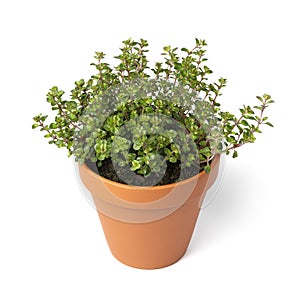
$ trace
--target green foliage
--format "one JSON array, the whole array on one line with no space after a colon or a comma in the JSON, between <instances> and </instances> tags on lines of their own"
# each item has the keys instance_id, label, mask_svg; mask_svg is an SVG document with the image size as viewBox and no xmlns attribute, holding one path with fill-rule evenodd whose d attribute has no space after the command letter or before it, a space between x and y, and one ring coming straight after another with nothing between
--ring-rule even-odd
<instances>
[{"instance_id":1,"label":"green foliage","mask_svg":"<svg viewBox=\"0 0 300 300\"><path fill-rule=\"evenodd\" d=\"M148 51L148 42L142 39L138 41L128 39L123 42L120 54L115 57L119 63L115 66L111 66L104 61L106 55L102 52L95 52L95 62L91 64L98 71L87 80L81 79L75 82L75 86L71 91L69 100L65 99L64 92L55 86L50 89L46 98L56 115L52 121L46 123L48 116L41 114L34 117L33 129L38 128L45 133L44 137L48 139L50 144L67 148L69 155L74 155L81 164L88 159L101 165L103 161L113 156L119 166L129 166L132 171L144 176L161 171L161 164L156 157L162 157L164 162L174 164L179 162L188 166L198 163L207 173L211 170L209 163L214 154L219 152L232 153L233 158L238 156L237 148L245 144L254 142L263 125L273 126L265 115L266 108L274 102L269 95L256 96L260 104L252 107L244 105L240 110L239 116L221 110L219 99L226 84L226 79L220 78L215 82L209 81L209 76L213 71L207 66L206 49L206 41L197 39L194 47L190 49L184 47L179 50L170 46L163 46L162 61L156 62L152 68L149 67L146 55ZM95 128L92 120L86 120L85 129L90 134L75 147L75 140L76 132L82 130L80 120L87 107L112 87L137 79L149 79L151 78L176 83L186 86L200 97L201 101L186 104L194 108L188 111L181 106L171 101L154 100L146 97L120 104L114 112L106 118L101 127ZM166 129L162 134L158 134L156 129L162 125L154 118L148 115L161 114L175 120L184 126L186 133L172 129ZM187 133L197 145L197 157L191 153L189 142L180 150L173 139L184 139ZM208 106L213 113L216 126L208 125L213 129L208 131L204 122L199 123L199 115L202 120L206 120L207 116L203 114L203 104ZM130 124L131 133L123 136L117 134L124 124ZM143 128L135 121L137 117L143 117ZM220 130L214 130L217 125ZM185 155L184 161L181 159Z\"/></svg>"}]
</instances>

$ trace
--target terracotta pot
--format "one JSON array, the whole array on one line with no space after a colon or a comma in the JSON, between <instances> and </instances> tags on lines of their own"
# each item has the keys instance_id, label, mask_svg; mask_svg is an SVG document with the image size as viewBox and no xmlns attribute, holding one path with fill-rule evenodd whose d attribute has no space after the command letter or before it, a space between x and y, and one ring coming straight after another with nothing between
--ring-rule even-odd
<instances>
[{"instance_id":1,"label":"terracotta pot","mask_svg":"<svg viewBox=\"0 0 300 300\"><path fill-rule=\"evenodd\" d=\"M105 179L94 172L85 164L79 166L79 172L82 182L91 193L100 218L107 242L113 255L120 261L129 266L145 269L152 269L166 267L178 261L184 254L188 247L201 206L207 190L217 178L220 161L220 156L216 155L211 164L211 172L207 175L204 171L193 177L178 183L154 187L140 187L121 184Z\"/></svg>"}]
</instances>

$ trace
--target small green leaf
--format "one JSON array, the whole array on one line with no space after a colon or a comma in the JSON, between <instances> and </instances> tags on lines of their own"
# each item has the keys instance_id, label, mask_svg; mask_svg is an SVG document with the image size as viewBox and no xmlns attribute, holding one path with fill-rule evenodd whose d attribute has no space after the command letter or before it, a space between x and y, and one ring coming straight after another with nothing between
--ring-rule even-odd
<instances>
[{"instance_id":1,"label":"small green leaf","mask_svg":"<svg viewBox=\"0 0 300 300\"><path fill-rule=\"evenodd\" d=\"M259 101L263 102L263 100L261 96L256 96L256 97Z\"/></svg>"},{"instance_id":2,"label":"small green leaf","mask_svg":"<svg viewBox=\"0 0 300 300\"><path fill-rule=\"evenodd\" d=\"M71 112L69 116L71 120L72 121L76 121L77 119L76 115L75 115L72 113Z\"/></svg>"},{"instance_id":3,"label":"small green leaf","mask_svg":"<svg viewBox=\"0 0 300 300\"><path fill-rule=\"evenodd\" d=\"M32 129L34 129L38 127L39 125L40 124L36 124L36 123L32 125Z\"/></svg>"},{"instance_id":4,"label":"small green leaf","mask_svg":"<svg viewBox=\"0 0 300 300\"><path fill-rule=\"evenodd\" d=\"M57 129L59 126L55 123L51 123L49 127L51 129Z\"/></svg>"},{"instance_id":5,"label":"small green leaf","mask_svg":"<svg viewBox=\"0 0 300 300\"><path fill-rule=\"evenodd\" d=\"M204 167L204 171L208 174L211 170L211 168L209 164Z\"/></svg>"},{"instance_id":6,"label":"small green leaf","mask_svg":"<svg viewBox=\"0 0 300 300\"><path fill-rule=\"evenodd\" d=\"M265 122L267 123L263 123L271 127L275 127L274 126L272 123L268 122Z\"/></svg>"},{"instance_id":7,"label":"small green leaf","mask_svg":"<svg viewBox=\"0 0 300 300\"><path fill-rule=\"evenodd\" d=\"M265 100L270 100L271 99L271 95L267 94L264 94L263 97Z\"/></svg>"},{"instance_id":8,"label":"small green leaf","mask_svg":"<svg viewBox=\"0 0 300 300\"><path fill-rule=\"evenodd\" d=\"M135 171L141 168L141 163L137 160L133 160L132 163L131 170L134 171Z\"/></svg>"},{"instance_id":9,"label":"small green leaf","mask_svg":"<svg viewBox=\"0 0 300 300\"><path fill-rule=\"evenodd\" d=\"M242 120L240 123L245 126L249 126L249 124L246 120Z\"/></svg>"},{"instance_id":10,"label":"small green leaf","mask_svg":"<svg viewBox=\"0 0 300 300\"><path fill-rule=\"evenodd\" d=\"M43 123L46 119L47 119L48 115L43 115L45 116L41 116L41 118L40 118Z\"/></svg>"},{"instance_id":11,"label":"small green leaf","mask_svg":"<svg viewBox=\"0 0 300 300\"><path fill-rule=\"evenodd\" d=\"M252 120L256 120L255 117L247 115L247 116L244 117L247 119Z\"/></svg>"},{"instance_id":12,"label":"small green leaf","mask_svg":"<svg viewBox=\"0 0 300 300\"><path fill-rule=\"evenodd\" d=\"M176 163L177 162L177 158L175 156L171 156L169 159L170 162L172 163Z\"/></svg>"},{"instance_id":13,"label":"small green leaf","mask_svg":"<svg viewBox=\"0 0 300 300\"><path fill-rule=\"evenodd\" d=\"M232 158L233 157L234 158L238 157L238 152L235 150L234 150Z\"/></svg>"}]
</instances>

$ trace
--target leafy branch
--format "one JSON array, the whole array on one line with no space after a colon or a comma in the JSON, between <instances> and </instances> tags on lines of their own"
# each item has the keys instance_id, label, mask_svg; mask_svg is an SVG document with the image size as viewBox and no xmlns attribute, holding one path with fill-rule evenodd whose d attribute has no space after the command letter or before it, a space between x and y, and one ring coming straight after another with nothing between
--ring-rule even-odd
<instances>
[{"instance_id":1,"label":"leafy branch","mask_svg":"<svg viewBox=\"0 0 300 300\"><path fill-rule=\"evenodd\" d=\"M122 44L119 55L115 56L118 62L114 67L105 62L105 54L101 52L96 52L94 57L96 61L91 64L98 71L87 80L81 79L75 82L75 86L71 91L69 101L63 98L64 92L54 85L47 94L46 98L52 110L57 112L55 118L47 124L48 116L41 114L34 117L33 129L38 128L46 133L44 137L48 139L50 144L67 148L69 155L75 155L76 159L82 162L89 159L100 165L107 159L111 158L113 141L120 165L129 164L131 169L139 174L147 176L152 171L159 171L159 166L154 163L153 157L158 154L164 156L164 162L175 164L179 162L191 166L195 165L198 158L202 169L209 173L211 159L218 148L218 152L232 153L233 157L238 157L237 149L245 144L255 142L257 133L261 133L261 127L265 125L272 126L265 114L268 107L274 102L269 94L258 96L259 105L255 106L243 105L238 116L222 110L219 98L228 81L222 77L215 82L208 80L213 72L207 65L205 40L196 39L194 47L190 49L167 46L163 47L162 61L156 62L151 69L147 58L148 42L142 39L138 41L127 39ZM91 136L82 141L79 148L74 146L75 133L81 130L80 119L89 105L111 88L136 79L152 79L150 78L188 87L189 91L197 95L197 103L192 99L185 99L185 105L192 108L187 110L171 102L143 98L120 105L113 115L109 116L101 128L92 128ZM173 142L174 136L170 132L163 136L155 134L137 134L133 136L133 147L128 149L129 141L125 139L117 139L114 134L127 122L132 122L136 116L159 113L170 117L184 125L198 148L197 158L187 154L187 162L180 162L180 156L183 150L178 150ZM205 129L206 116L202 114L203 105L209 106L214 116L212 132L208 135ZM151 129L158 125L149 120L145 123ZM203 123L199 122L197 116L203 119Z\"/></svg>"}]
</instances>

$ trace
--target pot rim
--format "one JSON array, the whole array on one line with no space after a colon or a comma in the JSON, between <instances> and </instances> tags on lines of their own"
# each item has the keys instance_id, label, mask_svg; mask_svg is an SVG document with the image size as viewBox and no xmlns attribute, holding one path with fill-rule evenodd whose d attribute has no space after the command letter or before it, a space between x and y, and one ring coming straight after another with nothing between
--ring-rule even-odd
<instances>
[{"instance_id":1,"label":"pot rim","mask_svg":"<svg viewBox=\"0 0 300 300\"><path fill-rule=\"evenodd\" d=\"M132 190L138 190L136 189L143 190L160 190L169 189L173 187L183 185L193 181L198 180L198 179L206 174L204 170L197 174L184 180L177 182L169 184L158 186L138 186L125 184L116 182L106 178L96 173L88 167L86 163L80 164L77 162L78 167L81 168L85 168L87 172L91 174L94 178L102 181L105 183L109 184L118 188L120 188ZM213 167L217 162L220 157L220 154L215 154L211 159L212 161L211 166Z\"/></svg>"}]
</instances>

